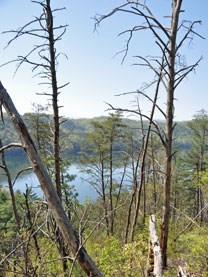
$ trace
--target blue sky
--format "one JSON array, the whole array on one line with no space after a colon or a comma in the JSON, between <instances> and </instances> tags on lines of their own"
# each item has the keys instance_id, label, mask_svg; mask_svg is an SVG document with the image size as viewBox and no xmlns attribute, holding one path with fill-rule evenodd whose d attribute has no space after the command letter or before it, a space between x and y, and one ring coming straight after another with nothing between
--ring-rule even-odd
<instances>
[{"instance_id":1,"label":"blue sky","mask_svg":"<svg viewBox=\"0 0 208 277\"><path fill-rule=\"evenodd\" d=\"M69 25L67 32L62 41L57 46L57 50L67 54L68 59L61 58L58 69L59 84L70 81L69 86L63 90L60 96L60 105L63 105L62 114L68 117L92 117L108 114L106 102L118 107L133 109L135 105L134 95L122 96L114 96L118 94L133 91L141 88L144 83L151 81L152 76L141 67L131 65L137 61L133 56L138 55L146 55L156 53L156 48L148 33L138 33L133 41L125 62L121 65L122 55L114 55L118 52L123 50L125 46L126 36L117 36L121 32L139 22L128 14L119 14L103 22L95 33L93 17L97 14L104 14L110 11L114 7L125 2L120 0L87 0L82 2L74 0L51 0L53 8L66 7L66 10L56 15L56 22ZM176 91L175 120L190 120L195 113L203 108L208 110L208 88L207 84L208 48L207 34L208 30L208 19L207 15L208 5L207 0L184 0L183 8L186 12L181 15L188 20L202 20L202 25L197 26L197 31L207 39L205 40L197 38L183 49L187 64L192 63L203 55L203 59L195 74L191 73ZM0 79L12 98L17 108L21 114L32 110L32 103L46 104L47 100L44 96L37 96L36 92L41 92L45 89L38 85L39 80L33 77L29 66L23 66L13 78L15 64L0 68ZM15 29L23 25L41 12L39 6L30 2L30 0L0 0L0 14L1 20L0 31ZM11 36L2 34L0 42L0 64L9 60L14 59L19 55L23 55L32 47L35 42L28 38L16 42L4 50L5 45ZM171 1L165 0L148 0L153 12L165 22L169 21L161 16L170 14ZM148 114L151 106L143 98L139 97L141 111ZM161 91L159 101L161 106L165 109L165 92ZM155 118L162 118L158 113Z\"/></svg>"}]
</instances>

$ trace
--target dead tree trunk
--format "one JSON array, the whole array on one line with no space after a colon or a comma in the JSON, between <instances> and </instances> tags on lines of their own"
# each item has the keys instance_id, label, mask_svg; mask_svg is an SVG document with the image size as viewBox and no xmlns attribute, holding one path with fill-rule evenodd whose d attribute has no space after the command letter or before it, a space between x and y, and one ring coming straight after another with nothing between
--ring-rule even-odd
<instances>
[{"instance_id":1,"label":"dead tree trunk","mask_svg":"<svg viewBox=\"0 0 208 277\"><path fill-rule=\"evenodd\" d=\"M50 61L49 70L51 74L52 97L53 110L54 130L53 138L54 144L54 162L55 178L56 190L58 195L60 199L62 199L61 184L61 174L60 153L60 147L59 143L60 139L60 125L59 118L60 118L59 114L58 97L59 93L58 89L56 71L56 58L55 41L53 19L53 14L51 9L50 0L47 0L45 5L46 17L47 26L48 40L49 49L50 57Z\"/></svg>"},{"instance_id":2,"label":"dead tree trunk","mask_svg":"<svg viewBox=\"0 0 208 277\"><path fill-rule=\"evenodd\" d=\"M21 139L22 144L24 149L28 156L32 167L39 180L42 189L45 195L48 205L59 228L66 242L69 246L71 251L76 258L77 256L78 263L88 276L94 276L92 277L102 276L102 274L84 248L74 230L62 206L59 198L56 192L52 182L45 167L42 162L36 149L33 141L24 123L16 109L9 95L6 90L0 81L0 98L1 106L3 106L13 123L14 127Z\"/></svg>"},{"instance_id":3,"label":"dead tree trunk","mask_svg":"<svg viewBox=\"0 0 208 277\"><path fill-rule=\"evenodd\" d=\"M164 64L164 56L162 59L161 68L160 67L159 71L155 71L156 74L158 78L156 87L155 94L152 105L152 108L149 120L149 124L146 135L146 139L144 136L143 146L142 149L143 149L142 153L141 162L140 176L138 193L137 196L135 214L133 221L131 235L131 241L133 241L134 237L135 229L137 222L139 212L141 196L142 188L144 184L145 180L146 172L145 166L146 168L146 158L149 142L151 132L155 111L157 104L158 95L161 82L162 78L162 71ZM141 117L141 123L142 121L142 115Z\"/></svg>"},{"instance_id":4,"label":"dead tree trunk","mask_svg":"<svg viewBox=\"0 0 208 277\"><path fill-rule=\"evenodd\" d=\"M159 130L158 134L165 149L165 156L164 175L165 173L163 195L164 193L164 210L163 221L161 231L161 245L163 261L163 266L167 267L167 250L169 226L170 210L171 176L172 172L172 159L174 154L172 150L173 133L174 125L174 110L175 90L188 74L193 71L200 62L201 58L194 64L188 66L180 59L181 55L180 51L185 42L193 39L191 35L197 35L202 38L194 29L196 23L200 24L201 21L195 21L190 23L190 21L182 20L179 23L179 18L182 11L181 8L183 0L172 0L172 12L170 18L171 25L168 27L161 22L154 15L148 6L146 6L145 1L132 1L128 0L115 8L108 14L95 17L96 21L95 28L105 19L119 12L123 12L129 15L129 14L140 17L144 22L138 24L120 33L121 34L129 34L124 52L123 61L128 54L130 44L135 33L141 30L150 30L156 44L160 49L164 61L163 65L158 59L158 53L153 59L138 55L136 56L142 63L139 62L138 65L145 66L157 74L158 63L161 67L161 82L165 88L167 94L166 103L166 112L165 112L157 106L164 116L166 123L166 129L164 133ZM111 106L114 110L130 112L138 114L141 114L134 110L115 108ZM140 203L137 200L136 215L133 223L137 222L137 212ZM139 201L141 195L137 192L137 198ZM144 177L142 173L142 166L140 179ZM144 118L148 117L143 113ZM185 25L187 21L189 25Z\"/></svg>"},{"instance_id":5,"label":"dead tree trunk","mask_svg":"<svg viewBox=\"0 0 208 277\"><path fill-rule=\"evenodd\" d=\"M149 243L150 245L148 267L146 276L150 276L161 277L163 276L162 257L161 251L160 244L156 231L156 219L155 215L151 215L150 217L149 224L149 228L150 236Z\"/></svg>"},{"instance_id":6,"label":"dead tree trunk","mask_svg":"<svg viewBox=\"0 0 208 277\"><path fill-rule=\"evenodd\" d=\"M15 196L14 190L12 182L12 179L9 171L7 165L4 153L4 151L0 151L1 155L2 165L2 167L4 170L7 178L9 190L12 204L12 206L18 230L19 231L21 226L21 222L20 215L19 215L16 201ZM2 148L2 142L0 138L0 148Z\"/></svg>"},{"instance_id":7,"label":"dead tree trunk","mask_svg":"<svg viewBox=\"0 0 208 277\"><path fill-rule=\"evenodd\" d=\"M172 1L172 10L171 31L169 36L169 40L168 71L167 94L166 125L166 142L165 151L166 155L165 166L165 176L163 193L164 195L164 210L163 221L161 229L161 243L163 262L163 266L167 268L167 253L168 235L169 229L170 207L170 200L172 169L172 159L173 155L172 150L173 132L174 126L173 122L174 110L174 93L176 85L175 79L176 77L175 67L176 61L176 54L177 50L176 41L178 28L179 16L182 4L182 0Z\"/></svg>"}]
</instances>

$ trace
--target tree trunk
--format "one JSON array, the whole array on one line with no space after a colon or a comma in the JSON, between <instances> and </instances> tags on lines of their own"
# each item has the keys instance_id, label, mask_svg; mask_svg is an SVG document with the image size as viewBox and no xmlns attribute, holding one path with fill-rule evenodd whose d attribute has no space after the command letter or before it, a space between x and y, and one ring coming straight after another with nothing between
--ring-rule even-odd
<instances>
[{"instance_id":1,"label":"tree trunk","mask_svg":"<svg viewBox=\"0 0 208 277\"><path fill-rule=\"evenodd\" d=\"M11 198L12 206L14 214L15 219L17 224L18 230L19 232L21 225L21 221L20 217L18 213L17 203L16 202L14 190L11 176L8 168L7 165L5 158L4 151L2 151L1 156L3 168L5 172L7 178L9 189L10 194ZM0 148L2 148L2 142L0 138Z\"/></svg>"},{"instance_id":2,"label":"tree trunk","mask_svg":"<svg viewBox=\"0 0 208 277\"><path fill-rule=\"evenodd\" d=\"M53 137L53 145L54 151L53 149L54 167L54 177L55 181L56 191L61 201L62 199L62 194L61 173L61 169L60 146L60 121L59 110L58 99L59 91L57 83L56 62L57 62L55 45L54 26L53 21L54 17L51 9L51 5L50 0L46 0L46 8L45 6L46 14L45 12L47 25L48 40L50 60L49 65L49 70L51 75L50 77L52 89L52 95L53 117L54 126ZM59 237L57 241L58 241L61 253L63 257L67 256L67 252L65 248L63 237ZM64 272L66 272L68 267L67 263L67 259L62 259L62 267Z\"/></svg>"},{"instance_id":3,"label":"tree trunk","mask_svg":"<svg viewBox=\"0 0 208 277\"><path fill-rule=\"evenodd\" d=\"M110 234L113 235L114 231L114 220L113 203L113 130L112 133L110 137L110 141L109 158L109 163L110 179L109 197L110 199L110 209L109 207L110 213Z\"/></svg>"},{"instance_id":4,"label":"tree trunk","mask_svg":"<svg viewBox=\"0 0 208 277\"><path fill-rule=\"evenodd\" d=\"M145 182L145 178L146 172L145 173L146 162L146 158L149 142L152 126L152 124L155 112L157 101L159 90L162 78L162 67L161 67L158 73L157 74L158 78L154 96L152 108L147 131L146 136L147 137L143 136L141 163L140 168L140 176L139 185L136 202L135 214L134 217L131 232L131 241L135 240L134 239L135 229L137 223L140 205L141 196L142 188ZM164 56L162 60L162 64L163 66L164 60ZM142 120L141 118L141 122L142 124Z\"/></svg>"},{"instance_id":5,"label":"tree trunk","mask_svg":"<svg viewBox=\"0 0 208 277\"><path fill-rule=\"evenodd\" d=\"M42 189L45 195L48 205L57 224L67 244L68 244L73 255L77 257L78 263L88 276L102 276L102 274L97 267L94 262L88 254L75 233L71 224L62 206L59 198L55 190L52 182L47 171L40 158L38 154L33 141L32 140L24 123L16 109L10 97L0 81L0 101L14 125L14 127L19 135L24 149L28 156L32 167L39 180Z\"/></svg>"},{"instance_id":6,"label":"tree trunk","mask_svg":"<svg viewBox=\"0 0 208 277\"><path fill-rule=\"evenodd\" d=\"M150 276L161 277L163 276L162 261L162 257L160 245L158 237L156 231L156 219L155 215L151 215L150 217L149 224L150 239L149 241L150 245L149 258L148 262L149 262L148 266L147 275L145 276Z\"/></svg>"},{"instance_id":7,"label":"tree trunk","mask_svg":"<svg viewBox=\"0 0 208 277\"><path fill-rule=\"evenodd\" d=\"M105 216L106 226L106 233L108 237L110 235L109 226L108 208L106 197L105 179L104 174L104 163L103 154L100 154L101 171L101 186L102 200L103 208Z\"/></svg>"},{"instance_id":8,"label":"tree trunk","mask_svg":"<svg viewBox=\"0 0 208 277\"><path fill-rule=\"evenodd\" d=\"M59 95L57 83L56 70L56 64L55 48L54 44L55 42L54 35L53 16L50 5L50 0L46 0L46 17L47 27L49 48L50 60L51 86L52 84L52 98L53 110L54 132L53 136L54 144L54 160L55 178L56 190L58 195L60 199L62 198L61 187L61 179L60 158L60 148L59 144L60 136L60 127L59 116L58 95Z\"/></svg>"},{"instance_id":9,"label":"tree trunk","mask_svg":"<svg viewBox=\"0 0 208 277\"><path fill-rule=\"evenodd\" d=\"M27 213L26 213L29 224L30 232L31 235L32 233L32 238L33 238L36 251L38 259L39 259L39 260L41 264L41 255L38 239L37 234L34 229L34 222L32 220L31 212L30 208L29 199L29 194L28 185L27 187L25 195L24 193L25 200L25 204Z\"/></svg>"},{"instance_id":10,"label":"tree trunk","mask_svg":"<svg viewBox=\"0 0 208 277\"><path fill-rule=\"evenodd\" d=\"M161 228L161 243L163 262L163 267L167 267L167 248L169 227L170 209L170 191L171 185L172 163L172 151L173 129L174 103L175 78L175 70L176 48L176 39L177 35L179 18L180 10L182 4L182 0L172 0L172 13L171 30L169 38L169 43L168 66L168 75L167 90L167 94L166 125L166 142L165 151L166 155L165 168L165 176L163 193L164 195L164 209L163 222Z\"/></svg>"}]
</instances>

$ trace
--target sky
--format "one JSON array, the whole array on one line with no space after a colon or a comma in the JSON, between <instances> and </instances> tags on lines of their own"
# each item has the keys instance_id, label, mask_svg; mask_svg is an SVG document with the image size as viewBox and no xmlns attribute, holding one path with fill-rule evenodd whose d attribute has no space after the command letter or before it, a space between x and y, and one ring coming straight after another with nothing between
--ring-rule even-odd
<instances>
[{"instance_id":1,"label":"sky","mask_svg":"<svg viewBox=\"0 0 208 277\"><path fill-rule=\"evenodd\" d=\"M70 85L63 89L59 97L59 104L63 107L60 114L72 118L89 118L109 114L108 103L118 108L129 109L137 109L136 94L128 92L134 92L142 88L147 83L151 82L153 76L143 67L134 64L139 62L135 56L157 54L157 48L150 33L146 32L137 32L130 45L128 55L122 64L123 53L117 54L125 49L127 34L118 36L118 34L138 24L141 20L126 13L121 13L113 16L102 22L95 32L94 27L94 18L96 14L107 14L115 7L125 2L120 0L86 0L81 2L76 0L51 0L52 8L67 7L55 15L55 24L68 24L67 31L63 38L57 45L57 51L66 54L68 58L62 55L57 69L59 86L68 81ZM202 109L208 110L208 86L206 81L208 77L207 73L208 57L208 19L207 15L208 5L208 0L184 0L182 18L193 21L202 20L202 25L196 25L196 31L206 39L202 39L196 36L192 42L186 44L181 54L188 65L194 63L202 56L203 58L195 72L190 74L178 88L175 93L175 121L191 120L193 115ZM13 35L1 33L8 30L15 30L33 19L41 13L40 6L28 0L0 0L0 16L1 20L0 29L1 36L0 43L0 64L16 59L18 55L25 55L38 42L28 37L18 40L5 49L5 47ZM7 90L20 114L33 111L33 103L39 103L43 105L47 104L47 97L39 95L45 88L39 84L40 80L31 71L31 65L23 65L14 76L16 65L13 63L0 68L0 79ZM171 0L149 0L145 2L150 5L152 11L164 24L168 24L168 17L163 17L171 14ZM142 112L148 115L152 105L139 95L139 105ZM166 92L161 90L158 103L164 110L166 98ZM155 118L163 119L160 113L156 113ZM153 96L154 91L150 88L148 95Z\"/></svg>"}]
</instances>

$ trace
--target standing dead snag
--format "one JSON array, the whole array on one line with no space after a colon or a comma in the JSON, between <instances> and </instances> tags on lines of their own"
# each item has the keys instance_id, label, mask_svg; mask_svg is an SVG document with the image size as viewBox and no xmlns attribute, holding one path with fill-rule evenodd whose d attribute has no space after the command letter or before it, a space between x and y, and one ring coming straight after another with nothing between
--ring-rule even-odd
<instances>
[{"instance_id":1,"label":"standing dead snag","mask_svg":"<svg viewBox=\"0 0 208 277\"><path fill-rule=\"evenodd\" d=\"M47 200L48 205L57 224L66 242L69 246L72 253L77 259L80 266L87 275L87 276L98 277L103 276L97 267L94 262L88 254L76 235L70 222L62 206L59 198L56 192L52 182L45 167L42 162L36 149L33 141L24 123L16 109L9 95L0 81L0 101L2 105L5 109L8 115L11 119L13 123L15 129L20 137L23 147L29 158L32 167L39 180L42 189L44 193Z\"/></svg>"},{"instance_id":2,"label":"standing dead snag","mask_svg":"<svg viewBox=\"0 0 208 277\"><path fill-rule=\"evenodd\" d=\"M154 40L155 44L159 50L159 55L153 56L148 53L146 57L139 55L134 56L140 61L134 65L146 67L159 77L157 72L160 72L161 79L159 83L163 84L163 90L159 89L166 92L166 111L162 110L157 104L157 109L163 114L165 121L165 128L162 133L159 130L158 134L164 148L165 155L163 189L163 221L161 227L161 247L163 263L163 268L167 267L167 251L169 231L170 209L171 188L172 176L172 162L174 154L173 147L174 115L175 91L183 81L198 65L202 58L198 59L193 65L187 65L182 61L180 52L187 41L192 41L194 35L202 38L194 29L196 24L200 24L202 21L195 21L191 22L186 20L180 20L181 10L183 0L171 0L172 8L171 15L168 16L169 22L167 27L159 17L155 17L150 8L145 3L149 1L133 1L127 0L107 14L95 17L95 28L104 20L120 12L142 19L137 21L134 26L121 32L120 35L124 34L128 34L123 60L127 57L129 50L130 43L135 35L142 30L149 31ZM136 216L134 218L133 229L137 222L141 193L137 193L136 199L137 205L135 212ZM112 109L135 114L140 114L142 117L147 118L146 114L142 114L136 110L122 109L118 107L112 107ZM152 81L142 92L143 96L148 97L144 91L156 82ZM140 184L142 182L144 171L141 175ZM157 70L161 67L161 72ZM142 94L139 90L137 94ZM158 57L162 58L161 61ZM145 163L145 155L144 160Z\"/></svg>"},{"instance_id":3,"label":"standing dead snag","mask_svg":"<svg viewBox=\"0 0 208 277\"><path fill-rule=\"evenodd\" d=\"M162 255L161 251L160 244L156 231L156 219L155 215L151 215L150 218L149 223L149 227L150 237L149 242L150 246L149 255L148 265L147 274L146 276L150 276L161 277L163 276L162 261Z\"/></svg>"},{"instance_id":4,"label":"standing dead snag","mask_svg":"<svg viewBox=\"0 0 208 277\"><path fill-rule=\"evenodd\" d=\"M42 13L16 30L5 31L4 33L11 34L15 34L9 41L7 45L8 46L17 41L24 38L29 39L37 38L37 41L29 51L26 49L27 53L23 55L18 54L16 59L8 62L8 63L13 62L17 63L16 73L23 64L27 64L31 66L31 70L40 80L39 85L43 85L45 88L43 92L37 93L37 95L46 96L52 108L53 118L53 122L51 130L53 141L53 171L56 190L60 200L62 196L61 164L62 162L61 155L61 146L60 127L64 120L60 114L60 110L63 106L59 105L59 97L61 93L61 90L69 84L68 82L64 84L60 85L58 81L57 70L57 66L59 62L59 57L63 55L67 57L64 53L57 52L57 43L63 38L68 26L67 24L61 25L55 23L55 13L63 10L66 8L61 8L53 9L52 7L51 0L39 0L31 2L39 5L41 7Z\"/></svg>"}]
</instances>

